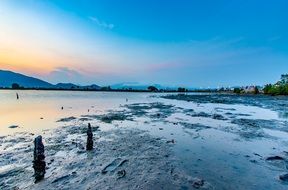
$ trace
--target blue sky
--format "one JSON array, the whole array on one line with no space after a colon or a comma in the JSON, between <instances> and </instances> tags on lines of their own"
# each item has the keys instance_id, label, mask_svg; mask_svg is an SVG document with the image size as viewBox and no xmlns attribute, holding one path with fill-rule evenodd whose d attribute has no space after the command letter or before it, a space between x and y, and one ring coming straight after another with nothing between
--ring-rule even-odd
<instances>
[{"instance_id":1,"label":"blue sky","mask_svg":"<svg viewBox=\"0 0 288 190\"><path fill-rule=\"evenodd\" d=\"M236 85L264 84L277 81L282 73L288 73L288 10L288 1L282 0L255 0L251 1L245 0L240 1L232 0L177 0L147 0L143 1L127 0L53 0L47 1L25 0L8 0L0 2L0 68L13 70L36 76L54 83L61 82L72 82L80 84L94 83L102 85L125 82L154 83L173 86L202 87L212 87Z\"/></svg>"}]
</instances>

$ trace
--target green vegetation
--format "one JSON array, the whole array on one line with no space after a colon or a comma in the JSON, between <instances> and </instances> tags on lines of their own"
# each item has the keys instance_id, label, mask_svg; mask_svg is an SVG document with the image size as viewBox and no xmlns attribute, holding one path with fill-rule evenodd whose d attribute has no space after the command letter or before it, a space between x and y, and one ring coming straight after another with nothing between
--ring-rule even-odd
<instances>
[{"instance_id":1,"label":"green vegetation","mask_svg":"<svg viewBox=\"0 0 288 190\"><path fill-rule=\"evenodd\" d=\"M148 91L157 92L158 90L159 89L154 86L150 86L146 89L150 90Z\"/></svg>"},{"instance_id":2,"label":"green vegetation","mask_svg":"<svg viewBox=\"0 0 288 190\"><path fill-rule=\"evenodd\" d=\"M234 88L233 92L237 94L240 94L241 93L241 89L239 88Z\"/></svg>"},{"instance_id":3,"label":"green vegetation","mask_svg":"<svg viewBox=\"0 0 288 190\"><path fill-rule=\"evenodd\" d=\"M12 89L19 89L24 88L22 87L18 84L17 83L13 83L12 85Z\"/></svg>"},{"instance_id":4,"label":"green vegetation","mask_svg":"<svg viewBox=\"0 0 288 190\"><path fill-rule=\"evenodd\" d=\"M257 86L255 86L254 90L254 94L259 94L259 90Z\"/></svg>"},{"instance_id":5,"label":"green vegetation","mask_svg":"<svg viewBox=\"0 0 288 190\"><path fill-rule=\"evenodd\" d=\"M263 88L264 94L275 95L288 95L288 74L283 74L282 76L281 74L281 79L277 83L272 85L273 84L269 84L265 85L264 90Z\"/></svg>"},{"instance_id":6,"label":"green vegetation","mask_svg":"<svg viewBox=\"0 0 288 190\"><path fill-rule=\"evenodd\" d=\"M109 86L103 86L105 87L101 87L100 90L103 91L111 91L111 87ZM87 88L86 90L88 90Z\"/></svg>"},{"instance_id":7,"label":"green vegetation","mask_svg":"<svg viewBox=\"0 0 288 190\"><path fill-rule=\"evenodd\" d=\"M180 92L188 92L188 89L180 87L179 87L177 91Z\"/></svg>"}]
</instances>

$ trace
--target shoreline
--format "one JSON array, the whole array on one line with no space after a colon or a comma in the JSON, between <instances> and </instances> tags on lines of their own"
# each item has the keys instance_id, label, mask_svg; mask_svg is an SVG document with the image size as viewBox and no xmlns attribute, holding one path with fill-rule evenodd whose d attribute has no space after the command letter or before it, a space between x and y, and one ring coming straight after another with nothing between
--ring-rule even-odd
<instances>
[{"instance_id":1,"label":"shoreline","mask_svg":"<svg viewBox=\"0 0 288 190\"><path fill-rule=\"evenodd\" d=\"M20 89L4 88L0 88L0 91L63 91L70 92L68 91L75 92L118 92L137 93L153 93L157 94L170 93L184 94L189 93L204 93L211 94L226 95L245 96L259 96L278 97L287 97L288 95L274 95L262 93L255 94L251 93L241 93L227 92L207 91L192 91L182 92L171 90L159 91L139 90L124 90L116 89L106 90L102 90L76 89L57 89L37 88L30 88Z\"/></svg>"}]
</instances>

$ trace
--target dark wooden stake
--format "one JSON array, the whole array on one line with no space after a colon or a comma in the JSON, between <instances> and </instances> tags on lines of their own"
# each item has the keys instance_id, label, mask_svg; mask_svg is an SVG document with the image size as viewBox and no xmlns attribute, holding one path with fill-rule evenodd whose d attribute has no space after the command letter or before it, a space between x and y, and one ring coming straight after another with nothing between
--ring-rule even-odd
<instances>
[{"instance_id":1,"label":"dark wooden stake","mask_svg":"<svg viewBox=\"0 0 288 190\"><path fill-rule=\"evenodd\" d=\"M44 178L45 172L46 162L45 164L44 146L42 140L42 136L39 136L35 138L34 143L34 155L33 166L34 170L35 182L36 183Z\"/></svg>"},{"instance_id":2,"label":"dark wooden stake","mask_svg":"<svg viewBox=\"0 0 288 190\"><path fill-rule=\"evenodd\" d=\"M92 124L88 123L87 136L87 141L86 150L88 150L88 151L93 149L93 134L92 130L91 125Z\"/></svg>"}]
</instances>

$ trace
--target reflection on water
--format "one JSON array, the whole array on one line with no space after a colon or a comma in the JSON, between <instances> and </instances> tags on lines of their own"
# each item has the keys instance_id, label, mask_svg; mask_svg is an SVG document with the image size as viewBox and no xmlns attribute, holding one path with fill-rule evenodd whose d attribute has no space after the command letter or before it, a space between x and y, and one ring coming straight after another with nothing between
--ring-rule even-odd
<instances>
[{"instance_id":1,"label":"reflection on water","mask_svg":"<svg viewBox=\"0 0 288 190\"><path fill-rule=\"evenodd\" d=\"M58 91L17 91L20 97L18 101L16 98L16 91L0 90L0 134L3 135L21 131L27 131L35 133L41 133L41 130L53 128L59 126L59 124L54 122L63 117L78 116L89 113L98 113L110 109L117 109L120 104L126 104L126 97L129 103L140 101L145 102L149 94L141 93L97 92L80 92ZM11 129L8 127L16 124L20 128Z\"/></svg>"},{"instance_id":2,"label":"reflection on water","mask_svg":"<svg viewBox=\"0 0 288 190\"><path fill-rule=\"evenodd\" d=\"M136 103L141 103L157 101L176 105L176 106L188 109L193 109L198 112L214 113L216 109L219 112L224 112L234 114L241 114L246 113L247 115L242 115L243 118L264 119L279 119L279 117L286 117L288 114L280 115L278 113L270 110L257 107L240 105L229 105L221 104L221 109L219 109L219 104L213 104L209 103L200 105L195 103L182 101L162 99L153 97L151 97L152 93L136 93L114 92L82 92L60 91L22 91L0 90L0 134L3 135L21 131L27 131L40 134L42 130L58 127L59 123L54 122L61 118L73 116L79 116L85 114L98 114L107 110L118 109L120 105ZM13 125L20 126L17 128L8 128ZM16 93L19 93L19 100L16 99ZM206 119L201 122L212 122ZM201 117L197 119L201 121ZM128 102L125 101L127 97Z\"/></svg>"}]
</instances>

